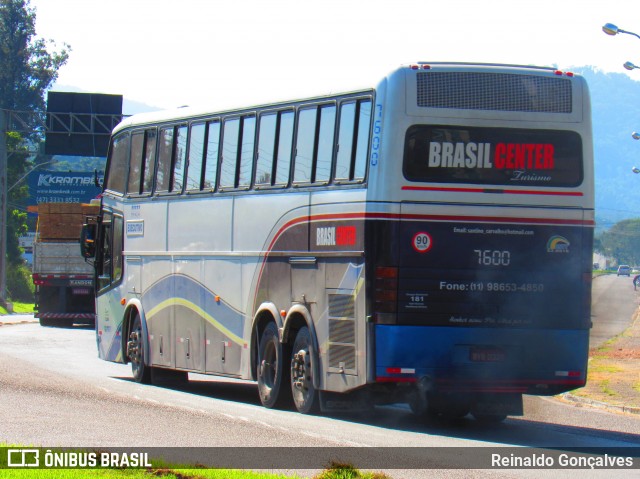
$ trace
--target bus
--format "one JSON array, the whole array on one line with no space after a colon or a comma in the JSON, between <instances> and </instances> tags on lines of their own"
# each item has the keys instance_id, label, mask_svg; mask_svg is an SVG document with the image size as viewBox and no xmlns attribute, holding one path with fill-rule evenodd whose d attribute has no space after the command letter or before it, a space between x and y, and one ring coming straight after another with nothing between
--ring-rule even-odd
<instances>
[{"instance_id":1,"label":"bus","mask_svg":"<svg viewBox=\"0 0 640 479\"><path fill-rule=\"evenodd\" d=\"M261 404L269 408L294 406L300 412L351 410L404 402L418 415L472 416L487 423L523 413L523 395L554 395L584 386L587 374L594 219L593 153L588 87L581 76L543 67L433 62L401 66L369 89L222 111L183 109L130 116L113 130L99 215L87 219L82 238L83 254L94 264L96 277L96 335L99 358L131 365L134 379L141 383L188 380L188 373L209 374L256 381Z\"/></svg>"}]
</instances>

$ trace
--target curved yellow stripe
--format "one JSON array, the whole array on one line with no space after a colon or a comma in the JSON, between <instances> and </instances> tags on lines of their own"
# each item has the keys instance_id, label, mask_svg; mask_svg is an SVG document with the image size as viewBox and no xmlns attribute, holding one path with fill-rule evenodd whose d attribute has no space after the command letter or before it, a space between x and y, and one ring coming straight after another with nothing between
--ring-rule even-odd
<instances>
[{"instance_id":1,"label":"curved yellow stripe","mask_svg":"<svg viewBox=\"0 0 640 479\"><path fill-rule=\"evenodd\" d=\"M151 319L155 315L159 313L160 311L173 306L179 305L191 310L203 318L224 334L231 340L242 347L246 347L248 343L233 333L200 307L193 303L182 298L170 298L160 303L150 310L146 315L147 319Z\"/></svg>"}]
</instances>

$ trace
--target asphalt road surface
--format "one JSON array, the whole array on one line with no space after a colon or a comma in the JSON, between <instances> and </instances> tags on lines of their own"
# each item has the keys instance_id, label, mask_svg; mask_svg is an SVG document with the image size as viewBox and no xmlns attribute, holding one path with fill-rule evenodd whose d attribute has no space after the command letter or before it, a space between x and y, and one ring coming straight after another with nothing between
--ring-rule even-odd
<instances>
[{"instance_id":1,"label":"asphalt road surface","mask_svg":"<svg viewBox=\"0 0 640 479\"><path fill-rule=\"evenodd\" d=\"M524 417L507 419L502 425L484 426L468 418L454 422L420 421L404 406L378 408L370 415L305 416L291 411L269 410L260 406L255 384L248 382L194 375L189 384L179 389L140 385L132 381L129 367L105 362L97 359L94 330L79 328L43 328L36 324L18 324L0 327L0 442L63 447L230 447L234 448L275 447L276 455L282 457L282 451L291 451L291 465L273 465L267 454L264 460L254 456L265 452L261 449L239 449L252 467L264 463L264 468L310 476L319 469L307 465L300 451L290 447L323 447L335 451L382 447L407 448L428 448L413 450L397 449L384 469L393 477L573 477L577 473L586 477L637 477L638 470L595 471L543 470L442 470L453 458L468 457L472 468L477 448L511 452L510 447L560 448L565 449L588 447L604 452L606 448L633 447L637 456L640 445L640 417L613 413L551 398L526 397ZM604 328L623 329L635 307L636 295L629 279L613 277L594 282L594 332ZM410 454L428 455L429 470L401 470L411 459ZM622 317L620 324L611 317ZM601 302L610 302L601 310Z\"/></svg>"},{"instance_id":2,"label":"asphalt road surface","mask_svg":"<svg viewBox=\"0 0 640 479\"><path fill-rule=\"evenodd\" d=\"M635 292L632 281L633 276L619 276L612 274L594 278L592 294L592 321L593 325L590 336L590 347L598 347L608 340L624 331L628 327L630 319L638 307L640 295L640 290Z\"/></svg>"}]
</instances>

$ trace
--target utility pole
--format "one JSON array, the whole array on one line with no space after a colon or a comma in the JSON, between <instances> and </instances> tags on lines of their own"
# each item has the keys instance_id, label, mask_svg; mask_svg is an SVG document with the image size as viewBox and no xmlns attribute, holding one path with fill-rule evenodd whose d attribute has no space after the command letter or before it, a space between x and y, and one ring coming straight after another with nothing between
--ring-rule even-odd
<instances>
[{"instance_id":1,"label":"utility pole","mask_svg":"<svg viewBox=\"0 0 640 479\"><path fill-rule=\"evenodd\" d=\"M0 304L6 306L7 297L6 284L6 262L7 216L8 185L7 182L7 146L6 142L7 122L6 111L0 108Z\"/></svg>"}]
</instances>

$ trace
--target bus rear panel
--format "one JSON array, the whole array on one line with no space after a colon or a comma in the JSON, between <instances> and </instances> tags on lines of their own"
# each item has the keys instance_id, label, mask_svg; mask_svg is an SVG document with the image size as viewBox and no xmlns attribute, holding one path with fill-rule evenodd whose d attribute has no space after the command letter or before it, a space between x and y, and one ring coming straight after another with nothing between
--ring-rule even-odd
<instances>
[{"instance_id":1,"label":"bus rear panel","mask_svg":"<svg viewBox=\"0 0 640 479\"><path fill-rule=\"evenodd\" d=\"M387 83L384 107L396 112L405 101L403 121L391 124L388 114L380 113L382 129L393 130L397 141L382 147L380 156L387 160L376 174L392 181L376 183L369 195L377 191L396 198L395 211L388 221L373 221L367 230L369 305L375 325L375 382L404 390L415 407L462 415L470 410L482 418L501 418L506 414L521 414L521 394L553 395L583 386L586 382L590 313L593 225L592 154L588 96L582 79L549 70L508 69L499 73L485 67L417 65Z\"/></svg>"}]
</instances>

